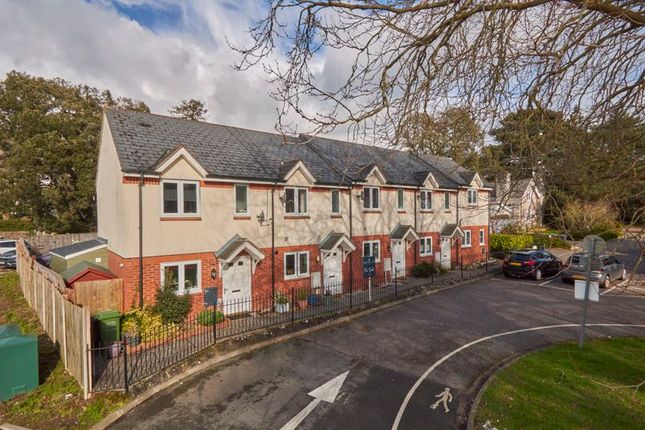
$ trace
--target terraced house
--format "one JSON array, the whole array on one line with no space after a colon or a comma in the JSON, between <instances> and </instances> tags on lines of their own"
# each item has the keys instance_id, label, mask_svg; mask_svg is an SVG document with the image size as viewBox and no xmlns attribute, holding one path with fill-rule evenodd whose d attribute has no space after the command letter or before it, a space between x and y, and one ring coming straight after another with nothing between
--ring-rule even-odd
<instances>
[{"instance_id":1,"label":"terraced house","mask_svg":"<svg viewBox=\"0 0 645 430\"><path fill-rule=\"evenodd\" d=\"M179 293L191 293L195 311L202 307L204 289L216 287L219 300L237 300L297 287L322 287L339 294L352 279L361 278L363 256L375 256L377 276L407 276L415 263L435 261L449 267L462 259L465 264L484 259L488 242L488 188L475 172L468 171L448 159L310 136L287 137L277 134L142 113L108 110L104 113L97 179L98 234L108 241L109 270L124 279L124 306L128 307L138 300L139 258L142 254L144 301L153 303L155 292L169 271L179 280Z\"/></svg>"}]
</instances>

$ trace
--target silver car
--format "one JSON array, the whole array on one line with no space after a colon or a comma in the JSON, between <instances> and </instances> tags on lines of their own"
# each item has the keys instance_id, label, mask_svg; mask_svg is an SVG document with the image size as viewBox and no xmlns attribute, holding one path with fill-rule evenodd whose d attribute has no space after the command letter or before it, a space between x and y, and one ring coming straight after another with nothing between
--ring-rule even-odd
<instances>
[{"instance_id":1,"label":"silver car","mask_svg":"<svg viewBox=\"0 0 645 430\"><path fill-rule=\"evenodd\" d=\"M596 255L592 260L591 269L591 281L598 282L601 287L605 288L609 286L610 281L625 279L627 275L625 267L615 256L604 254ZM585 253L576 253L571 256L568 261L563 267L561 274L561 278L563 282L573 282L576 280L585 280L587 271L587 263L589 255Z\"/></svg>"}]
</instances>

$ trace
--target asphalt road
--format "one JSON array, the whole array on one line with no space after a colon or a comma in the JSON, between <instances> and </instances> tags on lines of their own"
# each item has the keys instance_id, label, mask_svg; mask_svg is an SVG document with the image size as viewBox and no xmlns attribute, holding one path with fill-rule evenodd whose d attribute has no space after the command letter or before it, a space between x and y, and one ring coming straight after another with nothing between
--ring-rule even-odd
<instances>
[{"instance_id":1,"label":"asphalt road","mask_svg":"<svg viewBox=\"0 0 645 430\"><path fill-rule=\"evenodd\" d=\"M573 299L572 288L557 281L549 283L523 280L490 279L446 290L356 319L351 322L282 343L243 357L230 364L213 368L191 377L152 398L114 424L113 429L154 428L280 429L314 400L308 393L335 377L349 371L333 403L321 401L313 405L298 427L302 429L350 428L355 429L391 429L399 414L399 429L464 427L469 405L483 377L504 360L535 348L562 341L577 340L578 327L552 328L505 335L480 342L456 353L438 365L425 378L419 379L430 367L456 349L481 338L510 331L550 325L579 323L582 305ZM611 291L589 306L589 323L645 324L645 297L621 295ZM594 327L588 329L589 337L637 335L645 337L645 327ZM449 413L440 405L434 410L430 406L447 386L454 399L448 403ZM410 391L418 380L418 389ZM407 395L409 402L402 407Z\"/></svg>"}]
</instances>

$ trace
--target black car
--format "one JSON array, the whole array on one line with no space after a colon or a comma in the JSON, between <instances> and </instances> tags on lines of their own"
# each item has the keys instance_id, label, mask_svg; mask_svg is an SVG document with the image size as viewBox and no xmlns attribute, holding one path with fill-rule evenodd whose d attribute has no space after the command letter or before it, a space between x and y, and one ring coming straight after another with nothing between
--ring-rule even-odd
<instances>
[{"instance_id":1,"label":"black car","mask_svg":"<svg viewBox=\"0 0 645 430\"><path fill-rule=\"evenodd\" d=\"M537 280L542 279L543 276L555 276L561 271L562 261L547 251L530 249L531 250L520 250L511 252L508 258L504 260L503 267L503 272L506 277L531 277Z\"/></svg>"}]
</instances>

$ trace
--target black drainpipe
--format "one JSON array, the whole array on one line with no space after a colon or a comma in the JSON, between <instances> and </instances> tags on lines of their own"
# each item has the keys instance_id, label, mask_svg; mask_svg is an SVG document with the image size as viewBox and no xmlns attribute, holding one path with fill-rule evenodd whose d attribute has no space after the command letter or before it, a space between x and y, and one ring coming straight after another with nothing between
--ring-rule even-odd
<instances>
[{"instance_id":1,"label":"black drainpipe","mask_svg":"<svg viewBox=\"0 0 645 430\"><path fill-rule=\"evenodd\" d=\"M456 202L456 224L460 229L459 210L459 188L457 189ZM457 251L456 255L457 259L456 264L459 264L459 260L461 251L461 243L462 239L459 239L458 244L456 251Z\"/></svg>"},{"instance_id":2,"label":"black drainpipe","mask_svg":"<svg viewBox=\"0 0 645 430\"><path fill-rule=\"evenodd\" d=\"M274 183L271 190L271 264L272 274L271 279L272 297L276 296L275 295L275 224L276 220L275 213L275 204L274 200L275 192L275 188L276 184Z\"/></svg>"},{"instance_id":3,"label":"black drainpipe","mask_svg":"<svg viewBox=\"0 0 645 430\"><path fill-rule=\"evenodd\" d=\"M138 215L139 219L139 283L138 287L139 297L139 308L143 309L144 304L143 293L143 210L142 206L143 198L142 192L144 184L144 175L141 171L138 187L138 195L139 211Z\"/></svg>"},{"instance_id":4,"label":"black drainpipe","mask_svg":"<svg viewBox=\"0 0 645 430\"><path fill-rule=\"evenodd\" d=\"M353 224L352 203L352 196L353 186L352 188L353 182L352 185L349 186L349 230L350 240L354 241L353 240ZM353 253L349 253L350 265L350 273L349 277L350 285L350 291L353 291Z\"/></svg>"},{"instance_id":5,"label":"black drainpipe","mask_svg":"<svg viewBox=\"0 0 645 430\"><path fill-rule=\"evenodd\" d=\"M418 234L417 212L417 194L420 198L420 187L418 187L413 199L414 203L414 228L417 232ZM417 262L417 256L419 247L418 240L414 247L414 263L416 266Z\"/></svg>"}]
</instances>

